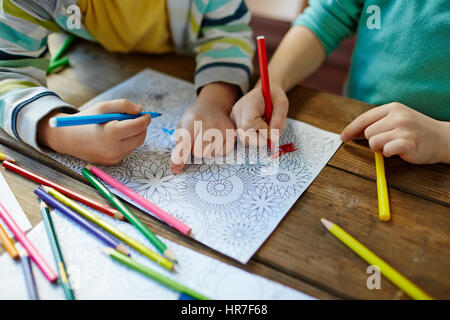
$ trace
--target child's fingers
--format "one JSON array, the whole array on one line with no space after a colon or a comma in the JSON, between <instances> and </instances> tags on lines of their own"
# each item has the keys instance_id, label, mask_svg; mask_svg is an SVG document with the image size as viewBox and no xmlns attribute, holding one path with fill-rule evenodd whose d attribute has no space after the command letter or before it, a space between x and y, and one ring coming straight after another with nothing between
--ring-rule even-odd
<instances>
[{"instance_id":1,"label":"child's fingers","mask_svg":"<svg viewBox=\"0 0 450 320\"><path fill-rule=\"evenodd\" d=\"M256 147L265 143L267 143L268 129L268 125L261 117L257 117L250 120L246 121L245 125L237 130L237 135L242 144L246 146L252 146Z\"/></svg>"},{"instance_id":2,"label":"child's fingers","mask_svg":"<svg viewBox=\"0 0 450 320\"><path fill-rule=\"evenodd\" d=\"M145 115L136 119L126 120L120 121L113 123L114 127L113 129L115 135L118 139L123 140L137 135L141 133L146 131L151 122L151 118L150 115Z\"/></svg>"},{"instance_id":3,"label":"child's fingers","mask_svg":"<svg viewBox=\"0 0 450 320\"><path fill-rule=\"evenodd\" d=\"M270 124L270 130L279 130L279 134L274 136L278 140L282 133L284 129L288 112L289 107L289 103L287 99L279 97L275 99L274 100L274 107Z\"/></svg>"},{"instance_id":4,"label":"child's fingers","mask_svg":"<svg viewBox=\"0 0 450 320\"><path fill-rule=\"evenodd\" d=\"M147 133L148 132L144 131L134 136L132 136L128 138L121 141L121 145L123 146L123 149L126 154L127 155L143 144L145 141Z\"/></svg>"},{"instance_id":5,"label":"child's fingers","mask_svg":"<svg viewBox=\"0 0 450 320\"><path fill-rule=\"evenodd\" d=\"M368 139L369 145L371 150L374 151L378 151L383 150L383 147L389 142L398 138L398 134L396 130L390 130L392 131L383 132L379 134L374 135Z\"/></svg>"},{"instance_id":6,"label":"child's fingers","mask_svg":"<svg viewBox=\"0 0 450 320\"><path fill-rule=\"evenodd\" d=\"M192 151L194 138L193 127L193 123L188 129L184 128L177 128L175 131L176 142L177 141L176 145L172 151L171 156L172 165L171 170L174 175L179 174L183 169L185 165L188 161Z\"/></svg>"},{"instance_id":7,"label":"child's fingers","mask_svg":"<svg viewBox=\"0 0 450 320\"><path fill-rule=\"evenodd\" d=\"M136 105L126 99L117 99L119 100L106 101L98 104L98 111L100 114L111 113L119 113L136 114L142 112L143 109L142 106Z\"/></svg>"},{"instance_id":8,"label":"child's fingers","mask_svg":"<svg viewBox=\"0 0 450 320\"><path fill-rule=\"evenodd\" d=\"M389 157L393 156L394 155L398 155L400 156L413 152L415 147L415 143L411 140L406 139L402 138L399 138L389 142L384 146L383 151L384 156Z\"/></svg>"},{"instance_id":9,"label":"child's fingers","mask_svg":"<svg viewBox=\"0 0 450 320\"><path fill-rule=\"evenodd\" d=\"M369 126L364 130L364 138L369 139L373 136L386 132L393 130L396 128L396 124L392 119L392 117L388 116L385 117L375 122Z\"/></svg>"},{"instance_id":10,"label":"child's fingers","mask_svg":"<svg viewBox=\"0 0 450 320\"><path fill-rule=\"evenodd\" d=\"M378 107L374 108L359 116L343 130L340 137L343 142L345 142L351 139L364 131L370 125L386 116L389 112L389 108L388 105Z\"/></svg>"}]
</instances>

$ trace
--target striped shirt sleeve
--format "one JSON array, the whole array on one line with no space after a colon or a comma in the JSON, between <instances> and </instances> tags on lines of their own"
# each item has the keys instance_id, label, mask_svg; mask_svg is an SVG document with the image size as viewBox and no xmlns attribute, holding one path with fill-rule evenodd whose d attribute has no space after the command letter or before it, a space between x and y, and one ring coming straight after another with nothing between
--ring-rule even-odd
<instances>
[{"instance_id":1,"label":"striped shirt sleeve","mask_svg":"<svg viewBox=\"0 0 450 320\"><path fill-rule=\"evenodd\" d=\"M253 66L252 61L254 53L254 45L251 28L249 27L250 15L244 0L211 0L207 1L199 0L194 0L192 6L190 23L193 32L198 35L195 45L196 60L197 64L195 76L195 85L197 89L202 87L209 83L216 82L223 82L233 84L239 86L243 94L249 91Z\"/></svg>"},{"instance_id":2,"label":"striped shirt sleeve","mask_svg":"<svg viewBox=\"0 0 450 320\"><path fill-rule=\"evenodd\" d=\"M26 143L41 151L36 138L38 122L48 114L56 110L62 110L75 113L77 109L63 102L57 95L46 88L46 72L50 60L46 58L47 48L47 39L50 32L58 30L57 26L46 12L34 4L28 8L23 1L18 2L11 0L1 0L0 5L0 125L6 132L18 140Z\"/></svg>"}]
</instances>

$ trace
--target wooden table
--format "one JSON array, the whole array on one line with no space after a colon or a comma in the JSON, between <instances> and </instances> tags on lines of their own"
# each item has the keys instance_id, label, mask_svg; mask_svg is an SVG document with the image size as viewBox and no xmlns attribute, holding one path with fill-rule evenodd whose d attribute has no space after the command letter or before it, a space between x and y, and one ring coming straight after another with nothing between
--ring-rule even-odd
<instances>
[{"instance_id":1,"label":"wooden table","mask_svg":"<svg viewBox=\"0 0 450 320\"><path fill-rule=\"evenodd\" d=\"M329 163L288 213L273 233L247 265L243 265L214 251L191 239L184 237L150 216L134 210L156 233L198 251L246 270L323 299L349 298L362 299L406 299L407 297L386 279L382 277L380 290L369 290L366 285L368 276L366 272L367 264L325 230L319 221L322 217L334 221L413 281L436 298L450 299L450 166L441 164L420 166L410 165L398 158L386 159L386 171L389 188L392 221L385 223L379 220L373 155L365 143L351 142L342 146ZM193 59L176 55L150 56L135 54L127 55L107 53L97 45L83 42L76 45L69 54L73 67L60 73L49 77L49 87L60 95L67 102L79 106L103 91L119 83L145 68L151 68L185 80L192 81L195 63ZM338 133L354 118L369 108L367 104L346 98L312 90L302 87L298 87L290 93L290 117L303 121L323 129ZM73 189L102 201L101 196L93 190L84 178L1 132L0 136L1 150L17 159L20 164ZM41 220L37 202L33 194L36 184L1 168L2 172L34 227Z\"/></svg>"}]
</instances>

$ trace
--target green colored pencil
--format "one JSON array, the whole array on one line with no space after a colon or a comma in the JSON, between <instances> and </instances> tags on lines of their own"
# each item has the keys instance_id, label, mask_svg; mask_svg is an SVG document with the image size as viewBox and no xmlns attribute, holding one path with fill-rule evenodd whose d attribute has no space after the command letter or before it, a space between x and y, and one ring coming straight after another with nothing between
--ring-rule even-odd
<instances>
[{"instance_id":1,"label":"green colored pencil","mask_svg":"<svg viewBox=\"0 0 450 320\"><path fill-rule=\"evenodd\" d=\"M58 60L52 61L51 62L47 70L47 75L51 74L54 70L61 67L65 67L70 64L70 62L69 58L65 57L63 58Z\"/></svg>"},{"instance_id":2,"label":"green colored pencil","mask_svg":"<svg viewBox=\"0 0 450 320\"><path fill-rule=\"evenodd\" d=\"M75 297L69 281L67 275L66 269L62 254L58 241L54 228L53 224L52 219L47 206L45 202L41 200L40 210L43 218L44 223L50 243L55 260L58 267L59 279L63 288L65 296L67 300L75 300Z\"/></svg>"},{"instance_id":3,"label":"green colored pencil","mask_svg":"<svg viewBox=\"0 0 450 320\"><path fill-rule=\"evenodd\" d=\"M123 214L127 220L137 228L155 247L159 251L167 258L175 262L176 262L176 258L167 246L136 216L107 188L86 168L83 168L81 172L98 191L107 199L111 202L113 206Z\"/></svg>"},{"instance_id":4,"label":"green colored pencil","mask_svg":"<svg viewBox=\"0 0 450 320\"><path fill-rule=\"evenodd\" d=\"M141 264L129 257L111 248L104 248L103 251L114 260L135 270L148 277L153 279L166 286L180 293L184 293L190 296L199 300L209 300L209 298L163 275Z\"/></svg>"},{"instance_id":5,"label":"green colored pencil","mask_svg":"<svg viewBox=\"0 0 450 320\"><path fill-rule=\"evenodd\" d=\"M66 52L69 46L74 42L75 38L75 36L69 33L63 44L54 57L52 57L51 62L53 62L60 59Z\"/></svg>"}]
</instances>

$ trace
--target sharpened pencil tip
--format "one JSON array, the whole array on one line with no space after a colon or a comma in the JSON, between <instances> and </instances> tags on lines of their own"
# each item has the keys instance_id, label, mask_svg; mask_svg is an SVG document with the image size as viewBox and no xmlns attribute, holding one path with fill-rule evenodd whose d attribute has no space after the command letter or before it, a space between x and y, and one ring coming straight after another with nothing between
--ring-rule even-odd
<instances>
[{"instance_id":1,"label":"sharpened pencil tip","mask_svg":"<svg viewBox=\"0 0 450 320\"><path fill-rule=\"evenodd\" d=\"M175 256L172 251L168 248L164 251L164 256L175 263L177 263L176 257Z\"/></svg>"},{"instance_id":2,"label":"sharpened pencil tip","mask_svg":"<svg viewBox=\"0 0 450 320\"><path fill-rule=\"evenodd\" d=\"M125 246L124 246L121 244L119 244L115 249L120 252L128 256L130 255L128 251L126 250Z\"/></svg>"},{"instance_id":3,"label":"sharpened pencil tip","mask_svg":"<svg viewBox=\"0 0 450 320\"><path fill-rule=\"evenodd\" d=\"M47 204L41 199L40 202L40 209L48 208Z\"/></svg>"},{"instance_id":4,"label":"sharpened pencil tip","mask_svg":"<svg viewBox=\"0 0 450 320\"><path fill-rule=\"evenodd\" d=\"M322 218L321 221L323 225L324 225L327 230L331 230L329 229L335 224L327 220Z\"/></svg>"},{"instance_id":5,"label":"sharpened pencil tip","mask_svg":"<svg viewBox=\"0 0 450 320\"><path fill-rule=\"evenodd\" d=\"M27 257L29 256L27 251L21 247L18 247L17 250L19 252L19 256L22 258L23 257Z\"/></svg>"},{"instance_id":6,"label":"sharpened pencil tip","mask_svg":"<svg viewBox=\"0 0 450 320\"><path fill-rule=\"evenodd\" d=\"M103 253L104 253L109 256L113 251L115 249L113 249L109 247L105 247L101 249Z\"/></svg>"},{"instance_id":7,"label":"sharpened pencil tip","mask_svg":"<svg viewBox=\"0 0 450 320\"><path fill-rule=\"evenodd\" d=\"M53 189L49 187L44 185L41 185L42 188L47 192L48 192Z\"/></svg>"}]
</instances>

